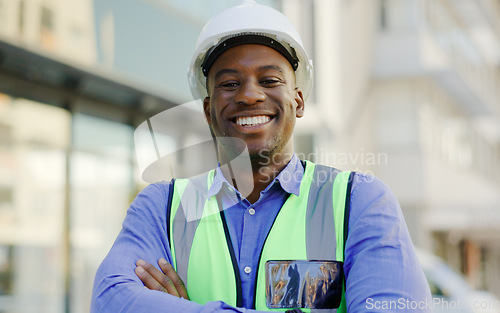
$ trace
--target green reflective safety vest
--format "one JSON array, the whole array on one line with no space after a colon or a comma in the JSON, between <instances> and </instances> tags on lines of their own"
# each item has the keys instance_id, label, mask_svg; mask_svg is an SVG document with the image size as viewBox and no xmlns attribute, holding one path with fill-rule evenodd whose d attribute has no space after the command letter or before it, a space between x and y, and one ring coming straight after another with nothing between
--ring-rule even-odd
<instances>
[{"instance_id":1,"label":"green reflective safety vest","mask_svg":"<svg viewBox=\"0 0 500 313\"><path fill-rule=\"evenodd\" d=\"M167 211L167 228L173 260L173 265L180 277L185 283L190 299L201 304L211 301L221 301L234 306L241 306L241 285L238 266L223 212L219 208L215 195L207 199L206 194L213 181L214 170L206 174L190 179L176 179L169 201L172 205ZM335 169L305 161L305 170L300 186L299 197L291 193L280 210L266 239L261 252L256 277L254 302L256 311L284 311L284 309L269 309L266 304L265 262L269 260L321 260L344 261L344 244L347 233L350 193L352 178L351 172L341 172ZM335 311L346 312L344 292L340 307ZM310 312L309 308L302 311Z\"/></svg>"}]
</instances>

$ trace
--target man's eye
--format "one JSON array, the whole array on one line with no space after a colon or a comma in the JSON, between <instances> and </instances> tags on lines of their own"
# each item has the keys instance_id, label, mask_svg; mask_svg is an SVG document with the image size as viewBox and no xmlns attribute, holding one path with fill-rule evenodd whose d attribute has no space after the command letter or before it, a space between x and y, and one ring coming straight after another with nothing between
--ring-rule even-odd
<instances>
[{"instance_id":1,"label":"man's eye","mask_svg":"<svg viewBox=\"0 0 500 313\"><path fill-rule=\"evenodd\" d=\"M278 84L282 81L275 79L266 79L261 81L261 84L265 86L273 86Z\"/></svg>"},{"instance_id":2,"label":"man's eye","mask_svg":"<svg viewBox=\"0 0 500 313\"><path fill-rule=\"evenodd\" d=\"M226 83L221 83L220 86L224 88L236 88L239 84L235 82L224 82Z\"/></svg>"}]
</instances>

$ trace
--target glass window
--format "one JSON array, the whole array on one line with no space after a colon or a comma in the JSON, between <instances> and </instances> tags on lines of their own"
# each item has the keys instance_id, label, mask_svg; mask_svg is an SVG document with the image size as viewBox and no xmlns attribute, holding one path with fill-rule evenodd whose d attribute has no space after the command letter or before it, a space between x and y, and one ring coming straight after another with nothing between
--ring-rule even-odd
<instances>
[{"instance_id":1,"label":"glass window","mask_svg":"<svg viewBox=\"0 0 500 313\"><path fill-rule=\"evenodd\" d=\"M25 22L25 2L24 0L20 0L19 3L18 20L19 34L22 36L24 32Z\"/></svg>"},{"instance_id":2,"label":"glass window","mask_svg":"<svg viewBox=\"0 0 500 313\"><path fill-rule=\"evenodd\" d=\"M379 3L380 11L379 9L380 27L382 30L386 30L388 26L387 23L387 0L380 0Z\"/></svg>"},{"instance_id":3,"label":"glass window","mask_svg":"<svg viewBox=\"0 0 500 313\"><path fill-rule=\"evenodd\" d=\"M0 0L0 29L3 29L7 27L6 22L7 22L6 9L5 5L3 2L3 0Z\"/></svg>"},{"instance_id":4,"label":"glass window","mask_svg":"<svg viewBox=\"0 0 500 313\"><path fill-rule=\"evenodd\" d=\"M215 14L237 3L233 0L215 1L197 0L191 1L169 0L131 0L125 5L118 1L95 1L95 22L97 39L99 60L102 64L112 61L113 69L120 73L124 72L152 89L162 93L178 102L186 102L192 100L187 78L187 73L198 35L206 21ZM278 1L259 1L259 3L277 6ZM112 16L112 25L113 32L109 31L110 16ZM110 38L106 38L106 32L111 33L112 44Z\"/></svg>"},{"instance_id":5,"label":"glass window","mask_svg":"<svg viewBox=\"0 0 500 313\"><path fill-rule=\"evenodd\" d=\"M132 150L133 129L129 126L77 113L72 116L68 111L47 105L0 94L0 303L0 312L47 313L63 313L67 306L72 313L89 312L93 280L96 270L118 233L130 202L135 196Z\"/></svg>"},{"instance_id":6,"label":"glass window","mask_svg":"<svg viewBox=\"0 0 500 313\"><path fill-rule=\"evenodd\" d=\"M314 152L314 135L305 133L303 134L296 134L294 135L295 141L295 150L300 159L315 162L317 157Z\"/></svg>"},{"instance_id":7,"label":"glass window","mask_svg":"<svg viewBox=\"0 0 500 313\"><path fill-rule=\"evenodd\" d=\"M40 22L41 20L40 35L40 42L42 47L50 51L54 51L57 47L56 46L56 40L54 32L54 14L52 10L42 5L41 10L41 15Z\"/></svg>"},{"instance_id":8,"label":"glass window","mask_svg":"<svg viewBox=\"0 0 500 313\"><path fill-rule=\"evenodd\" d=\"M70 302L71 312L90 312L90 293L92 289L93 279L98 266L110 248L119 231L127 209L131 200L135 197L133 185L132 160L132 142L133 130L126 125L87 115L75 113L73 119L73 151L69 168L70 182L70 200L71 216L70 220L71 238L71 298Z\"/></svg>"},{"instance_id":9,"label":"glass window","mask_svg":"<svg viewBox=\"0 0 500 313\"><path fill-rule=\"evenodd\" d=\"M227 8L235 5L236 1L232 0L220 0L216 1L196 0L187 1L181 0L156 0L156 1L165 3L175 7L191 15L200 20L206 21L213 16L223 10ZM263 4L279 9L279 0L259 0L259 4Z\"/></svg>"},{"instance_id":10,"label":"glass window","mask_svg":"<svg viewBox=\"0 0 500 313\"><path fill-rule=\"evenodd\" d=\"M65 185L66 152L69 142L69 130L70 116L68 112L61 109L44 105L23 99L15 99L2 95L0 99L0 127L2 131L0 138L0 296L0 312L63 312L64 300L64 266L65 252L63 244L64 237Z\"/></svg>"},{"instance_id":11,"label":"glass window","mask_svg":"<svg viewBox=\"0 0 500 313\"><path fill-rule=\"evenodd\" d=\"M14 269L12 247L11 245L5 245L1 244L0 247L0 299L0 303L8 302L7 299L12 296L13 288L13 273ZM4 307L0 306L0 309L5 309L5 305Z\"/></svg>"},{"instance_id":12,"label":"glass window","mask_svg":"<svg viewBox=\"0 0 500 313\"><path fill-rule=\"evenodd\" d=\"M44 6L42 6L41 11L41 26L47 30L52 31L54 28L54 23L53 18L54 20L53 12L52 10Z\"/></svg>"}]
</instances>

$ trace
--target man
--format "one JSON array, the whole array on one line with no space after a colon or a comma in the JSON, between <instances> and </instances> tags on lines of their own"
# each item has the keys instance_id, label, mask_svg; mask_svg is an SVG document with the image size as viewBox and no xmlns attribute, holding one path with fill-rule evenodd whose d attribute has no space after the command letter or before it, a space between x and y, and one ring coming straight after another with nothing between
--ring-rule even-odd
<instances>
[{"instance_id":1,"label":"man","mask_svg":"<svg viewBox=\"0 0 500 313\"><path fill-rule=\"evenodd\" d=\"M216 141L219 165L215 170L193 178L153 184L142 191L131 205L118 238L96 274L91 312L242 312L275 310L292 312L296 308L333 310L353 312L425 311L430 297L427 284L417 260L397 201L385 185L376 179L362 174L345 172L299 160L294 152L292 135L296 119L304 115L305 100L311 88L312 68L296 30L281 13L249 0L229 9L212 19L200 34L190 72L190 82L194 95L204 99L203 107L207 122ZM242 150L248 152L252 171L247 171L235 161ZM248 193L239 192L246 188L237 181L252 187Z\"/></svg>"}]
</instances>

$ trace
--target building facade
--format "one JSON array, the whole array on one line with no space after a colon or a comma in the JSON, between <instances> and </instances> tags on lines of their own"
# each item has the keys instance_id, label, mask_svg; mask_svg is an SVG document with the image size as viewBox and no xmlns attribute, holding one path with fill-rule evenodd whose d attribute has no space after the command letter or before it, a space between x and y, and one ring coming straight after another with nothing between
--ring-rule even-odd
<instances>
[{"instance_id":1,"label":"building facade","mask_svg":"<svg viewBox=\"0 0 500 313\"><path fill-rule=\"evenodd\" d=\"M308 103L306 118L299 131L315 141L312 155L326 163L373 173L387 183L400 201L414 244L441 256L455 269L465 274L471 285L500 295L499 239L500 233L496 228L500 219L500 106L498 102L500 81L499 65L500 57L499 1L401 0L359 1L319 1L315 1L315 62L317 66L315 104Z\"/></svg>"}]
</instances>

